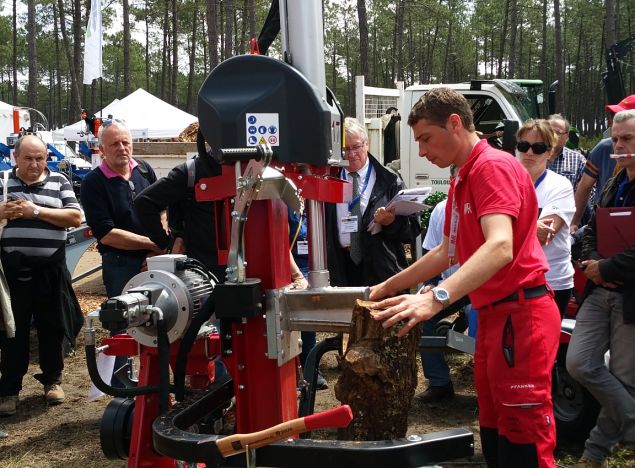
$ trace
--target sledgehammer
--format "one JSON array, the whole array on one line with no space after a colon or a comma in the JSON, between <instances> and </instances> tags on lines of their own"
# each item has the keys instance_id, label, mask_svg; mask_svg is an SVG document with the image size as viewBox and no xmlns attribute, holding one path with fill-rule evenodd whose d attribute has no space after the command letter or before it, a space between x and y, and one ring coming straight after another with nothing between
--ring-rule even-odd
<instances>
[{"instance_id":1,"label":"sledgehammer","mask_svg":"<svg viewBox=\"0 0 635 468\"><path fill-rule=\"evenodd\" d=\"M236 434L216 440L216 444L220 453L225 458L245 451L262 447L276 441L287 438L292 435L324 428L344 428L352 421L353 417L351 409L347 404L340 407L304 417L291 420L263 430L258 432L246 434Z\"/></svg>"}]
</instances>

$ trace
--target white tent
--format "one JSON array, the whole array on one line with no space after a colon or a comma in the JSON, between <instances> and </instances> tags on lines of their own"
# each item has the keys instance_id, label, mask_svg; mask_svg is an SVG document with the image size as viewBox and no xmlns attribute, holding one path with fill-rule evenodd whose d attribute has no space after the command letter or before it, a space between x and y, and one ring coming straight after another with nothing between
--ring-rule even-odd
<instances>
[{"instance_id":1,"label":"white tent","mask_svg":"<svg viewBox=\"0 0 635 468\"><path fill-rule=\"evenodd\" d=\"M0 100L0 143L6 144L6 137L14 131L13 122L13 112L14 106ZM29 111L25 109L19 111L20 117L20 127L28 128L31 125Z\"/></svg>"},{"instance_id":2,"label":"white tent","mask_svg":"<svg viewBox=\"0 0 635 468\"><path fill-rule=\"evenodd\" d=\"M190 124L196 121L197 117L187 113L165 102L149 93L140 88L121 100L116 100L112 102L96 115L106 119L110 114L114 118L124 120L131 130L133 138L163 139L176 137ZM85 139L86 126L84 121L80 121L73 124L54 131L53 136L55 140L80 140Z\"/></svg>"}]
</instances>

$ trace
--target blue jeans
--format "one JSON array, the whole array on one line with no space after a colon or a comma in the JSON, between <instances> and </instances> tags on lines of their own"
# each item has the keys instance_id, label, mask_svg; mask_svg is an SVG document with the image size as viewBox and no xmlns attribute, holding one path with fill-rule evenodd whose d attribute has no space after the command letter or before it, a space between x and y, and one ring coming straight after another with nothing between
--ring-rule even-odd
<instances>
[{"instance_id":1,"label":"blue jeans","mask_svg":"<svg viewBox=\"0 0 635 468\"><path fill-rule=\"evenodd\" d=\"M422 365L425 378L428 379L430 387L444 386L451 383L450 374L450 370L445 358L444 353L440 352L421 351L421 357ZM434 317L422 323L422 332L424 336L435 336L435 328L440 319L436 317Z\"/></svg>"},{"instance_id":2,"label":"blue jeans","mask_svg":"<svg viewBox=\"0 0 635 468\"><path fill-rule=\"evenodd\" d=\"M118 254L113 252L106 252L102 254L102 277L108 298L110 298L121 295L124 287L130 279L140 272L144 259L143 257L138 257ZM126 364L127 360L125 356L118 356L115 358L114 371ZM111 381L111 385L116 388L122 388L125 386L113 375ZM117 332L111 333L116 334Z\"/></svg>"},{"instance_id":3,"label":"blue jeans","mask_svg":"<svg viewBox=\"0 0 635 468\"><path fill-rule=\"evenodd\" d=\"M106 293L109 298L121 295L124 287L129 280L141 271L142 264L145 259L143 257L139 257L124 255L112 252L106 252L102 254L102 278L106 289Z\"/></svg>"}]
</instances>

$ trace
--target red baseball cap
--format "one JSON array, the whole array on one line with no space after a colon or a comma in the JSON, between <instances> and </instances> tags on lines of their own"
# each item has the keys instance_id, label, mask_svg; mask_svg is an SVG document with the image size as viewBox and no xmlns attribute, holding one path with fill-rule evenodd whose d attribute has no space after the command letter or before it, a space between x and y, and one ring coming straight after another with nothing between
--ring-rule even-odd
<instances>
[{"instance_id":1,"label":"red baseball cap","mask_svg":"<svg viewBox=\"0 0 635 468\"><path fill-rule=\"evenodd\" d=\"M620 103L613 105L605 105L605 109L615 113L626 110L630 110L635 109L635 94L632 94L623 99Z\"/></svg>"}]
</instances>

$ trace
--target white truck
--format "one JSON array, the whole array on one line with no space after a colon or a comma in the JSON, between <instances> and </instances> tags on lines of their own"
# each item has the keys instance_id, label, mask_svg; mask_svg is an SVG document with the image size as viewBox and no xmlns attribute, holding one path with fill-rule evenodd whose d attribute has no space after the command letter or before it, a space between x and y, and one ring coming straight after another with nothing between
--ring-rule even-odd
<instances>
[{"instance_id":1,"label":"white truck","mask_svg":"<svg viewBox=\"0 0 635 468\"><path fill-rule=\"evenodd\" d=\"M397 168L408 187L431 186L433 190L447 192L449 185L449 169L441 169L418 155L418 147L414 140L410 129L405 122L412 107L423 94L433 88L444 86L457 90L466 97L473 111L476 130L487 136L491 143L513 152L515 130L527 119L538 117L540 96L533 92L543 83L538 80L474 80L465 83L451 84L413 85L404 90L402 85L394 89L373 88L363 86L363 77L356 80L357 92L357 119L365 122L369 131L370 151L383 162L382 122L386 121L380 116L391 107L397 108L403 120L397 137L399 142L399 163Z\"/></svg>"}]
</instances>

